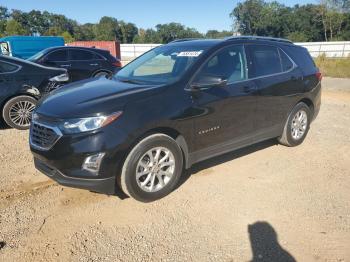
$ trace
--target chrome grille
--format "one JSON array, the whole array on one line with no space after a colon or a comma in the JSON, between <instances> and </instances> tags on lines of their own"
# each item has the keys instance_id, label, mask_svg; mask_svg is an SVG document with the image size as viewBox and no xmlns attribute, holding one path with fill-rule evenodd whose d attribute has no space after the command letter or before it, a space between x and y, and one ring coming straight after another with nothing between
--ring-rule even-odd
<instances>
[{"instance_id":1,"label":"chrome grille","mask_svg":"<svg viewBox=\"0 0 350 262\"><path fill-rule=\"evenodd\" d=\"M33 121L31 125L30 136L30 144L34 147L43 150L48 150L53 147L53 146L58 140L62 135L59 129L55 127L53 127Z\"/></svg>"}]
</instances>

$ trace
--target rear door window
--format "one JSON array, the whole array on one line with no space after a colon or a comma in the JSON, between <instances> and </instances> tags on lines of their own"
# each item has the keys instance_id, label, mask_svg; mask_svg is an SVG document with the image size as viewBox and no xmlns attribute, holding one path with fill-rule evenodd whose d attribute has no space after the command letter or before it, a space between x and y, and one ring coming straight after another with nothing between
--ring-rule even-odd
<instances>
[{"instance_id":1,"label":"rear door window","mask_svg":"<svg viewBox=\"0 0 350 262\"><path fill-rule=\"evenodd\" d=\"M258 77L270 75L282 72L282 67L279 54L278 48L273 46L263 45L247 45L250 51L250 56L251 56L253 72L252 77Z\"/></svg>"},{"instance_id":2,"label":"rear door window","mask_svg":"<svg viewBox=\"0 0 350 262\"><path fill-rule=\"evenodd\" d=\"M81 61L92 60L96 59L95 56L95 54L91 52L83 50L79 50L71 49L70 52L70 60L75 61Z\"/></svg>"},{"instance_id":3,"label":"rear door window","mask_svg":"<svg viewBox=\"0 0 350 262\"><path fill-rule=\"evenodd\" d=\"M68 54L67 50L56 50L58 51L53 51L48 54L47 56L47 60L49 61L56 62L63 61L67 61L68 59Z\"/></svg>"},{"instance_id":4,"label":"rear door window","mask_svg":"<svg viewBox=\"0 0 350 262\"><path fill-rule=\"evenodd\" d=\"M17 71L19 68L19 66L12 64L1 61L0 62L0 73L11 73Z\"/></svg>"}]
</instances>

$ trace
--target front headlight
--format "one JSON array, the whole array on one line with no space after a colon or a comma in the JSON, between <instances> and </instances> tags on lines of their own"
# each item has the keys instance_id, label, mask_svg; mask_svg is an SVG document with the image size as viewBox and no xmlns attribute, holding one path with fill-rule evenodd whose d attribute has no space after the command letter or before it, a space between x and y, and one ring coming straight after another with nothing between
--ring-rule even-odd
<instances>
[{"instance_id":1,"label":"front headlight","mask_svg":"<svg viewBox=\"0 0 350 262\"><path fill-rule=\"evenodd\" d=\"M49 79L49 81L54 82L65 82L69 81L69 77L67 73L63 73L65 74L58 75Z\"/></svg>"},{"instance_id":2,"label":"front headlight","mask_svg":"<svg viewBox=\"0 0 350 262\"><path fill-rule=\"evenodd\" d=\"M60 128L64 133L69 134L78 133L96 130L109 124L117 119L122 113L123 112L119 111L108 116L104 115L100 116L85 118L80 118L67 120L63 122L60 126Z\"/></svg>"}]
</instances>

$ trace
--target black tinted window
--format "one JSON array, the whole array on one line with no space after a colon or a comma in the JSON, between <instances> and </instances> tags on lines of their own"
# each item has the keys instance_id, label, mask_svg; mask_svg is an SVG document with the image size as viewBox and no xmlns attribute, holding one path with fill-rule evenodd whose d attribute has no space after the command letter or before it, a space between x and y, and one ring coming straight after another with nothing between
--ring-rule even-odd
<instances>
[{"instance_id":1,"label":"black tinted window","mask_svg":"<svg viewBox=\"0 0 350 262\"><path fill-rule=\"evenodd\" d=\"M82 50L70 50L70 60L94 60L95 58L94 53L88 51Z\"/></svg>"},{"instance_id":2,"label":"black tinted window","mask_svg":"<svg viewBox=\"0 0 350 262\"><path fill-rule=\"evenodd\" d=\"M0 61L0 73L8 73L16 71L19 67L20 66L15 65Z\"/></svg>"},{"instance_id":3,"label":"black tinted window","mask_svg":"<svg viewBox=\"0 0 350 262\"><path fill-rule=\"evenodd\" d=\"M66 50L57 50L52 52L47 55L47 60L50 61L67 61L68 59L68 54Z\"/></svg>"},{"instance_id":4,"label":"black tinted window","mask_svg":"<svg viewBox=\"0 0 350 262\"><path fill-rule=\"evenodd\" d=\"M284 72L289 70L293 68L293 64L292 62L286 54L281 50L279 50L281 61L282 67L282 71Z\"/></svg>"},{"instance_id":5,"label":"black tinted window","mask_svg":"<svg viewBox=\"0 0 350 262\"><path fill-rule=\"evenodd\" d=\"M272 46L258 45L249 45L252 58L253 65L254 71L254 76L256 77L273 74L282 72L282 70L279 56L278 49L277 48Z\"/></svg>"},{"instance_id":6,"label":"black tinted window","mask_svg":"<svg viewBox=\"0 0 350 262\"><path fill-rule=\"evenodd\" d=\"M105 59L101 54L95 53L94 52L93 59L98 60L105 60Z\"/></svg>"},{"instance_id":7,"label":"black tinted window","mask_svg":"<svg viewBox=\"0 0 350 262\"><path fill-rule=\"evenodd\" d=\"M225 48L217 53L211 58L209 60L204 66L199 74L196 78L197 82L200 78L204 78L207 76L213 76L222 78L228 80L229 84L230 83L247 79L246 72L246 62L243 45L236 45Z\"/></svg>"},{"instance_id":8,"label":"black tinted window","mask_svg":"<svg viewBox=\"0 0 350 262\"><path fill-rule=\"evenodd\" d=\"M305 48L298 46L288 46L284 51L288 54L303 72L303 73L307 75L313 74L318 71L317 70L317 69L312 58L309 53Z\"/></svg>"}]
</instances>

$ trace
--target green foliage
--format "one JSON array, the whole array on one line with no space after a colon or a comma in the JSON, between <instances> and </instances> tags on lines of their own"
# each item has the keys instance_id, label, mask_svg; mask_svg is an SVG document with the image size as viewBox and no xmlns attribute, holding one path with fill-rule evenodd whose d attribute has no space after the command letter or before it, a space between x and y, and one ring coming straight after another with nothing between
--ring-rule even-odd
<instances>
[{"instance_id":1,"label":"green foliage","mask_svg":"<svg viewBox=\"0 0 350 262\"><path fill-rule=\"evenodd\" d=\"M199 38L203 37L199 32L192 28L188 28L178 23L170 23L168 24L160 24L156 25L156 36L154 40L159 39L160 43L167 43L172 41L176 39L187 38Z\"/></svg>"},{"instance_id":2,"label":"green foliage","mask_svg":"<svg viewBox=\"0 0 350 262\"><path fill-rule=\"evenodd\" d=\"M9 16L8 9L5 7L0 6L0 37L4 36L5 34L5 32L7 20Z\"/></svg>"},{"instance_id":3,"label":"green foliage","mask_svg":"<svg viewBox=\"0 0 350 262\"><path fill-rule=\"evenodd\" d=\"M273 2L266 2L263 0L247 0L237 4L230 15L234 20L234 27L239 33L247 35L256 35L288 38L294 41L323 41L340 39L345 40L349 40L349 29L350 25L349 6L349 0L321 0L321 4L317 5L313 4L309 4L300 6L288 7L275 1Z\"/></svg>"},{"instance_id":4,"label":"green foliage","mask_svg":"<svg viewBox=\"0 0 350 262\"><path fill-rule=\"evenodd\" d=\"M64 39L65 43L70 43L74 41L75 41L75 40L69 32L66 31L61 34L61 35Z\"/></svg>"},{"instance_id":5,"label":"green foliage","mask_svg":"<svg viewBox=\"0 0 350 262\"><path fill-rule=\"evenodd\" d=\"M207 38L217 39L222 38L228 37L233 35L233 33L229 31L221 31L221 32L217 30L208 30L205 36Z\"/></svg>"},{"instance_id":6,"label":"green foliage","mask_svg":"<svg viewBox=\"0 0 350 262\"><path fill-rule=\"evenodd\" d=\"M297 32L292 32L289 34L288 34L287 38L292 41L295 42L307 42L309 39L307 35L305 33L296 31Z\"/></svg>"},{"instance_id":7,"label":"green foliage","mask_svg":"<svg viewBox=\"0 0 350 262\"><path fill-rule=\"evenodd\" d=\"M11 19L7 21L5 31L7 36L8 35L22 35L26 34L26 30L22 27L20 23L19 23L13 19Z\"/></svg>"},{"instance_id":8,"label":"green foliage","mask_svg":"<svg viewBox=\"0 0 350 262\"><path fill-rule=\"evenodd\" d=\"M135 37L138 33L138 29L135 24L131 23L127 23L123 21L121 21L117 24L119 25L118 34L118 38L121 43L132 43Z\"/></svg>"},{"instance_id":9,"label":"green foliage","mask_svg":"<svg viewBox=\"0 0 350 262\"><path fill-rule=\"evenodd\" d=\"M118 32L119 28L117 19L110 17L105 16L100 19L99 23L95 25L94 29L94 33L96 37L96 40L103 40L107 41L118 40Z\"/></svg>"},{"instance_id":10,"label":"green foliage","mask_svg":"<svg viewBox=\"0 0 350 262\"><path fill-rule=\"evenodd\" d=\"M320 0L320 4L295 5L294 7L288 7L276 1L258 0L245 0L237 4L230 15L234 22L234 30L244 35L256 35L288 38L298 42L340 40L350 40L350 0ZM137 28L135 24L123 21L119 21L115 18L103 16L97 24L90 23L82 24L63 15L50 13L46 11L33 10L29 12L24 12L20 10L13 10L9 11L6 7L0 6L0 36L13 35L53 35L62 36L68 41L81 40L85 41L94 40L116 40L122 43L166 43L181 38L224 38L234 34L230 31L208 30L206 34L202 34L195 29L176 23L159 24L152 28L147 29Z\"/></svg>"}]
</instances>

